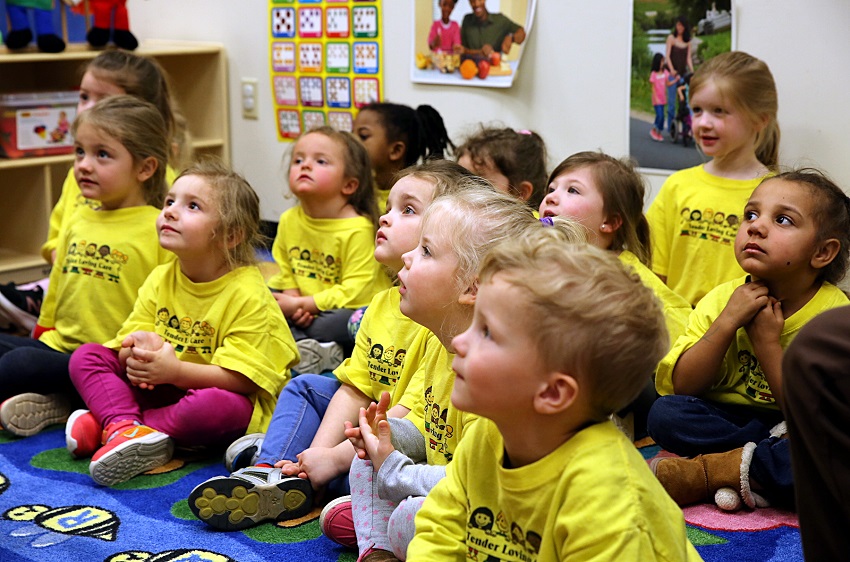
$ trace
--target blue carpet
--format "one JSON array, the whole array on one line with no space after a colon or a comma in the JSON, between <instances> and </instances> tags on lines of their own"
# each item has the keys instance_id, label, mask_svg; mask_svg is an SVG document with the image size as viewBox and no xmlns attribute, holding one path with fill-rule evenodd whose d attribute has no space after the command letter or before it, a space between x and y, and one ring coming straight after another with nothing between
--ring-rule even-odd
<instances>
[{"instance_id":1,"label":"blue carpet","mask_svg":"<svg viewBox=\"0 0 850 562\"><path fill-rule=\"evenodd\" d=\"M0 560L5 561L165 562L170 561L202 562L323 561L355 562L356 556L323 537L316 519L291 528L283 528L267 523L242 532L217 532L195 519L189 510L185 499L194 486L210 477L226 474L219 458L193 462L176 461L164 473L140 476L113 488L97 486L88 475L88 460L73 460L65 449L63 429L57 426L38 435L24 439L13 439L0 430ZM688 509L685 517L690 521L708 522L708 526L689 523L689 537L706 562L750 561L803 562L798 529L786 524L773 524L757 511L741 515L743 522L757 520L760 530L721 530L730 520L717 516L722 525L709 528L715 515L700 515ZM647 447L642 450L646 457L654 456L658 450Z\"/></svg>"}]
</instances>

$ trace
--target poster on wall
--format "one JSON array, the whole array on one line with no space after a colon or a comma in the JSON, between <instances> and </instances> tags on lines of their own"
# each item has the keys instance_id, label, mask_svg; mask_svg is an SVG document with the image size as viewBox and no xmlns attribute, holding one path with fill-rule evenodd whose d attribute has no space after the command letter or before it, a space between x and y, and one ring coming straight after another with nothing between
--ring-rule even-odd
<instances>
[{"instance_id":1,"label":"poster on wall","mask_svg":"<svg viewBox=\"0 0 850 562\"><path fill-rule=\"evenodd\" d=\"M380 0L269 0L270 74L279 141L294 140L303 132L322 125L329 125L340 130L351 131L355 114L359 108L382 99L383 82L382 53L382 8Z\"/></svg>"},{"instance_id":2,"label":"poster on wall","mask_svg":"<svg viewBox=\"0 0 850 562\"><path fill-rule=\"evenodd\" d=\"M734 24L732 0L713 1L707 11L702 3L668 0L664 3L653 0L634 0L629 109L630 154L642 169L679 170L701 164L706 159L695 143L690 104L690 79L696 69L712 57L734 49Z\"/></svg>"},{"instance_id":3,"label":"poster on wall","mask_svg":"<svg viewBox=\"0 0 850 562\"><path fill-rule=\"evenodd\" d=\"M514 83L533 23L536 0L413 0L413 13L411 82L499 88L508 88Z\"/></svg>"}]
</instances>

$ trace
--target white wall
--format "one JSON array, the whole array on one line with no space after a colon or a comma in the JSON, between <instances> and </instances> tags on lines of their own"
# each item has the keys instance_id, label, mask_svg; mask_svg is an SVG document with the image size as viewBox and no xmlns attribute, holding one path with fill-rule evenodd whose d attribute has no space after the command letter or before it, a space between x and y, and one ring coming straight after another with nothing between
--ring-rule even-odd
<instances>
[{"instance_id":1,"label":"white wall","mask_svg":"<svg viewBox=\"0 0 850 562\"><path fill-rule=\"evenodd\" d=\"M498 121L512 127L535 130L543 136L549 149L551 165L578 150L601 149L617 156L628 152L627 106L631 40L631 0L539 0L534 24L516 83L508 90L411 84L409 78L412 0L384 0L384 75L386 100L410 105L431 104L440 111L453 138L459 138L476 123ZM850 188L850 158L846 157L850 127L850 109L844 101L850 91L850 2L843 0L739 0L737 5L738 47L768 62L779 88L782 164L814 164L828 171L841 185ZM234 167L246 176L261 196L263 218L275 221L290 202L283 199L280 160L285 145L277 142L269 81L268 0L149 0L130 2L131 27L140 38L191 39L223 42L228 50L230 76L232 153ZM239 105L239 78L260 78L259 121L242 120ZM663 174L649 178L655 193L663 180Z\"/></svg>"}]
</instances>

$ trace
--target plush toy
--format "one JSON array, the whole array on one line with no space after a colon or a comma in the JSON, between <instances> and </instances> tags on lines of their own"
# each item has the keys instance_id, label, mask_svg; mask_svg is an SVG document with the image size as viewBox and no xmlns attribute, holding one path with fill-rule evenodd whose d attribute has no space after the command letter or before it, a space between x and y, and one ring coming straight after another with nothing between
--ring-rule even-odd
<instances>
[{"instance_id":1,"label":"plush toy","mask_svg":"<svg viewBox=\"0 0 850 562\"><path fill-rule=\"evenodd\" d=\"M4 42L11 51L24 48L32 41L33 36L27 11L32 11L34 17L36 36L36 43L39 50L44 52L55 53L63 51L66 45L60 36L55 33L52 14L53 0L6 0L6 10L9 20L9 29Z\"/></svg>"},{"instance_id":2,"label":"plush toy","mask_svg":"<svg viewBox=\"0 0 850 562\"><path fill-rule=\"evenodd\" d=\"M93 25L86 35L87 42L94 47L103 47L109 42L111 26L112 40L116 46L128 50L135 50L138 46L138 42L135 36L130 32L128 14L126 7L126 0L89 0L88 5L93 18ZM76 13L84 13L84 6L79 4L83 0L65 0L78 4L74 9Z\"/></svg>"}]
</instances>

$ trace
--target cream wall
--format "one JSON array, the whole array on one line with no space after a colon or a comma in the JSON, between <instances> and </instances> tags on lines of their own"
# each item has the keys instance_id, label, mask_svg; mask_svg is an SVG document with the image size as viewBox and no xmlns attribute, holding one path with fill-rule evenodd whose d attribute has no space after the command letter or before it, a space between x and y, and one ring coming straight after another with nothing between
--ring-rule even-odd
<instances>
[{"instance_id":1,"label":"cream wall","mask_svg":"<svg viewBox=\"0 0 850 562\"><path fill-rule=\"evenodd\" d=\"M506 90L413 84L409 81L410 39L413 0L383 0L385 98L410 105L431 104L440 111L453 138L458 139L476 123L498 121L510 127L537 130L549 147L551 165L577 150L598 149L617 155L628 153L627 103L632 0L539 0L534 24L515 85ZM850 48L850 2L843 0L741 0L737 5L738 47L767 61L777 80L782 133L781 156L782 163L816 165L829 171L843 186L850 187L850 159L846 156L850 142L850 108L844 101L850 91ZM234 167L246 176L261 196L263 219L275 220L292 202L282 198L280 159L286 144L277 142L268 73L268 0L177 0L139 0L129 3L131 26L140 38L190 39L222 42L227 47L230 73L232 154ZM239 103L240 77L260 78L259 121L242 120ZM654 174L649 178L655 192L665 176Z\"/></svg>"}]
</instances>

